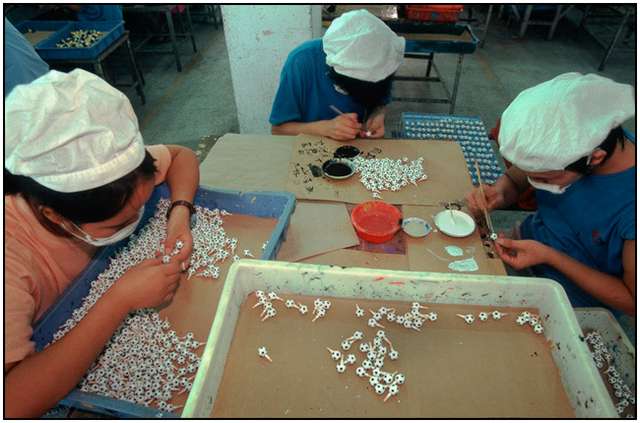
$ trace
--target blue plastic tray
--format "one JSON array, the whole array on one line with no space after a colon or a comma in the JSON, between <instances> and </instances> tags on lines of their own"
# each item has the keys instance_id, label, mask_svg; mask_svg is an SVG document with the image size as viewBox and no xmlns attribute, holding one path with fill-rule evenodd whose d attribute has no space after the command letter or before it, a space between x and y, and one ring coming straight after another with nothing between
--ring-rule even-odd
<instances>
[{"instance_id":1,"label":"blue plastic tray","mask_svg":"<svg viewBox=\"0 0 640 423\"><path fill-rule=\"evenodd\" d=\"M402 138L413 139L442 140L453 140L459 143L466 162L473 185L478 185L474 159L478 161L481 176L484 183L493 184L504 172L487 136L487 132L483 122L479 117L450 115L425 114L405 112L402 116Z\"/></svg>"},{"instance_id":2,"label":"blue plastic tray","mask_svg":"<svg viewBox=\"0 0 640 423\"><path fill-rule=\"evenodd\" d=\"M96 58L124 33L124 21L75 22L77 21L67 22L67 25L58 32L43 42L37 45L36 50L43 60L88 60ZM63 39L69 37L72 31L83 30L89 30L92 29L107 33L92 46L85 48L59 48L55 45Z\"/></svg>"},{"instance_id":3,"label":"blue plastic tray","mask_svg":"<svg viewBox=\"0 0 640 423\"><path fill-rule=\"evenodd\" d=\"M46 21L30 20L21 22L15 26L17 30L24 34L30 30L37 31L54 31L56 32L47 38L40 41L34 45L36 49L50 39L56 37L58 31L62 31L65 27L71 23L70 21Z\"/></svg>"},{"instance_id":4,"label":"blue plastic tray","mask_svg":"<svg viewBox=\"0 0 640 423\"><path fill-rule=\"evenodd\" d=\"M195 204L209 208L224 209L232 213L279 219L260 258L264 260L271 260L276 257L295 207L295 195L284 192L246 192L212 189L200 187L195 198ZM90 291L90 282L96 279L99 274L107 268L110 257L127 244L128 238L111 246L102 248L84 271L70 285L60 298L43 316L34 326L32 339L36 344L36 349L40 350L51 341L55 332L71 315ZM94 394L82 392L76 389L60 402L60 404L90 411L122 417L179 417L174 414L120 400L113 399ZM140 224L134 234L138 234L155 212L158 201L162 198L169 198L169 191L165 183L155 189L145 208L145 212Z\"/></svg>"}]
</instances>

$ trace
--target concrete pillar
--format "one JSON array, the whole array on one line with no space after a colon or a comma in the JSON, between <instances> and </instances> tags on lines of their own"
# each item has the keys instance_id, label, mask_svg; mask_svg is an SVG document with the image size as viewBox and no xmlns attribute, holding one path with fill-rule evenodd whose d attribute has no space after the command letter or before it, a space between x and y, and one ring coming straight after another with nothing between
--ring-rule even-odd
<instances>
[{"instance_id":1,"label":"concrete pillar","mask_svg":"<svg viewBox=\"0 0 640 423\"><path fill-rule=\"evenodd\" d=\"M289 52L303 42L321 35L321 5L316 5L223 5L221 9L224 23L225 35L240 129L240 133L270 134L270 125L268 120L273 100L279 81L280 72Z\"/></svg>"}]
</instances>

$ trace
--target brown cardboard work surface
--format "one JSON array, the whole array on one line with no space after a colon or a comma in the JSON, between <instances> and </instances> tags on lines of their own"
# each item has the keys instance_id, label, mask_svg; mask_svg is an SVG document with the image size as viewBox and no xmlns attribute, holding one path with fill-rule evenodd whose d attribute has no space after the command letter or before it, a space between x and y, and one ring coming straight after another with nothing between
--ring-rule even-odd
<instances>
[{"instance_id":1,"label":"brown cardboard work surface","mask_svg":"<svg viewBox=\"0 0 640 423\"><path fill-rule=\"evenodd\" d=\"M211 187L249 191L285 191L287 183L287 168L291 153L294 137L288 136L226 134L218 140L200 166L200 183Z\"/></svg>"},{"instance_id":2,"label":"brown cardboard work surface","mask_svg":"<svg viewBox=\"0 0 640 423\"><path fill-rule=\"evenodd\" d=\"M188 332L192 332L195 339L201 342L206 342L210 332L213 319L228 270L233 262L230 256L220 266L220 275L218 279L205 278L194 276L189 280L183 276L172 302L160 311L161 317L169 320L172 328L179 336L183 336ZM224 217L224 228L227 235L238 239L236 254L243 258L243 249L249 249L256 258L260 256L263 243L269 239L277 223L277 219L267 218L261 218L254 216L233 214ZM171 403L175 405L183 405L188 397L188 392L172 397ZM201 346L196 352L201 355L205 346ZM181 409L175 412L180 413Z\"/></svg>"},{"instance_id":3,"label":"brown cardboard work surface","mask_svg":"<svg viewBox=\"0 0 640 423\"><path fill-rule=\"evenodd\" d=\"M349 267L356 267L394 270L409 270L407 255L378 253L349 249L343 249L319 255L301 260L302 263L306 263L322 265L329 265Z\"/></svg>"},{"instance_id":4,"label":"brown cardboard work surface","mask_svg":"<svg viewBox=\"0 0 640 423\"><path fill-rule=\"evenodd\" d=\"M289 164L287 191L293 192L298 199L336 201L352 203L359 203L373 200L372 194L360 182L358 174L346 180L333 180L322 177L314 177L309 168L310 164L321 166L323 162L332 157L334 152L338 147L348 144L357 146L363 154L380 158L388 158L401 159L406 157L411 161L423 156L423 167L428 179L419 183L415 186L411 184L397 192L387 191L381 192L383 201L394 204L439 205L444 202L459 201L473 188L462 151L457 143L442 141L438 142L395 140L357 140L347 143L324 138L300 135L296 137Z\"/></svg>"},{"instance_id":5,"label":"brown cardboard work surface","mask_svg":"<svg viewBox=\"0 0 640 423\"><path fill-rule=\"evenodd\" d=\"M332 299L332 305L325 318L312 323L310 315L302 316L295 310L288 310L280 303L275 304L278 316L260 323L260 308L251 309L256 299L252 295L242 306L211 417L269 417L290 418L321 417L399 418L408 417L549 417L560 418L574 415L545 338L534 334L530 327L515 325L513 315L523 309L500 309L511 314L502 319L468 325L455 314L476 313L485 309L477 306L459 305L435 305L430 308L438 313L438 321L426 323L420 333L387 322L386 335L400 355L397 361L386 360L382 371L403 372L407 382L400 386L399 394L385 402L374 393L366 378L358 378L354 371L364 358L357 341L348 352L356 355L358 364L347 367L346 373L338 374L326 348L340 349L340 342L358 330L364 331L364 340L371 341L377 330L367 327L365 319L354 317L355 301L348 299ZM403 314L410 309L409 303L358 301L365 310L388 306ZM265 345L273 362L258 357L257 348ZM315 297L291 297L312 308Z\"/></svg>"},{"instance_id":6,"label":"brown cardboard work surface","mask_svg":"<svg viewBox=\"0 0 640 423\"><path fill-rule=\"evenodd\" d=\"M282 244L276 260L295 262L305 258L332 251L357 245L359 241L351 222L345 205L341 203L309 202L302 201L297 203L286 234L286 239Z\"/></svg>"},{"instance_id":7,"label":"brown cardboard work surface","mask_svg":"<svg viewBox=\"0 0 640 423\"><path fill-rule=\"evenodd\" d=\"M498 257L490 258L481 238L477 227L473 234L464 238L451 237L437 230L433 218L436 214L445 209L441 207L421 206L402 206L403 217L418 217L424 219L434 230L425 237L421 238L413 238L405 235L409 269L413 271L421 271L458 273L448 267L450 262L467 259L473 257L480 268L474 272L461 272L466 273L488 274L497 275L507 275L503 262ZM455 257L448 254L445 249L446 246L456 246L465 251L463 256Z\"/></svg>"}]
</instances>

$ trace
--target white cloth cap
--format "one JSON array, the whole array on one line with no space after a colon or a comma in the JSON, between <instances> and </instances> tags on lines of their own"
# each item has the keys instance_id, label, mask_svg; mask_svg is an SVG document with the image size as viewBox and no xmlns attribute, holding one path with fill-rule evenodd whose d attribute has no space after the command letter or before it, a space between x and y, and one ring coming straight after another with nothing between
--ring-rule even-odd
<instances>
[{"instance_id":1,"label":"white cloth cap","mask_svg":"<svg viewBox=\"0 0 640 423\"><path fill-rule=\"evenodd\" d=\"M51 71L30 83L15 87L5 100L5 166L12 174L30 177L40 184L55 191L68 193L87 190L103 186L124 176L138 167L144 159L145 151L136 116L127 97L96 75L77 68L69 73Z\"/></svg>"},{"instance_id":2,"label":"white cloth cap","mask_svg":"<svg viewBox=\"0 0 640 423\"><path fill-rule=\"evenodd\" d=\"M362 9L345 13L333 21L323 37L323 49L326 54L326 63L342 75L363 81L376 82L383 80L396 71L402 62L404 54L405 44L404 38L398 36L381 20L366 10Z\"/></svg>"},{"instance_id":3,"label":"white cloth cap","mask_svg":"<svg viewBox=\"0 0 640 423\"><path fill-rule=\"evenodd\" d=\"M611 130L620 125L635 114L635 104L634 91L631 85L621 84L595 74L566 73L521 92L502 114L499 136L500 152L503 157L524 171L537 172L560 170L579 159L588 155L605 140Z\"/></svg>"}]
</instances>

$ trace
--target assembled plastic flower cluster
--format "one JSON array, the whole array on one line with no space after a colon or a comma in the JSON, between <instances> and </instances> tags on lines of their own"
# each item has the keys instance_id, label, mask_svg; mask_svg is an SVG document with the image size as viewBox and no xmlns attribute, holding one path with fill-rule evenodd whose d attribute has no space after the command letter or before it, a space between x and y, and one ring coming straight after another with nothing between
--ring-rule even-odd
<instances>
[{"instance_id":1,"label":"assembled plastic flower cluster","mask_svg":"<svg viewBox=\"0 0 640 423\"><path fill-rule=\"evenodd\" d=\"M585 340L590 346L592 357L598 369L608 366L604 372L609 383L613 389L613 394L618 400L616 407L617 413L622 416L627 408L634 405L636 401L633 393L629 387L624 381L619 372L613 364L613 356L607 348L601 335L596 331L592 331L585 336ZM625 418L634 418L633 414L626 414Z\"/></svg>"},{"instance_id":2,"label":"assembled plastic flower cluster","mask_svg":"<svg viewBox=\"0 0 640 423\"><path fill-rule=\"evenodd\" d=\"M197 341L191 332L181 337L172 329L169 320L163 320L154 309L143 309L130 314L124 321L107 344L105 349L80 383L81 390L158 408L164 411L173 411L179 407L168 402L174 394L190 390L193 377L201 361L195 351L204 344ZM158 204L155 214L136 236L131 237L127 246L118 252L110 262L108 267L90 284L90 292L84 299L81 305L53 336L54 343L78 324L100 297L129 269L147 259L155 257L166 237L166 214L170 201L162 199ZM207 253L215 253L236 243L225 236L219 211L196 207L198 224L193 232L194 250L191 257L192 268L208 266ZM216 234L223 239L213 243L208 240L210 234ZM178 241L168 260L179 251L182 241Z\"/></svg>"},{"instance_id":3,"label":"assembled plastic flower cluster","mask_svg":"<svg viewBox=\"0 0 640 423\"><path fill-rule=\"evenodd\" d=\"M417 186L417 182L423 181L427 179L422 166L423 161L422 157L409 162L408 158L398 159L397 160L386 158L379 159L375 158L367 158L360 156L356 156L353 160L354 167L356 172L360 173L360 180L366 189L372 192L374 198L381 198L380 192L385 190L398 191L406 186L410 183Z\"/></svg>"}]
</instances>

